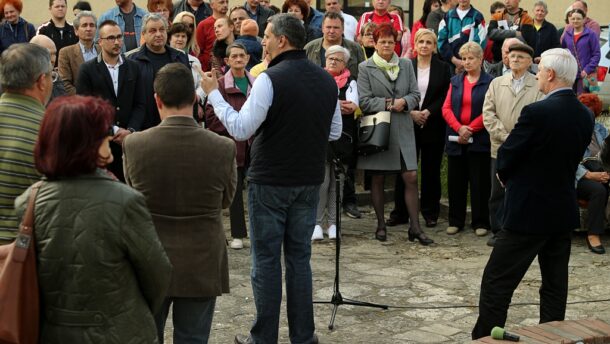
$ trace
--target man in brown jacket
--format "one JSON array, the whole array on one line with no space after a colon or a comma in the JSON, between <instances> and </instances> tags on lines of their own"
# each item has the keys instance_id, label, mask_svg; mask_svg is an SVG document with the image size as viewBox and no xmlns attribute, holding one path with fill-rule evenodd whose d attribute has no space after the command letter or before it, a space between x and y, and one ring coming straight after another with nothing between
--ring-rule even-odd
<instances>
[{"instance_id":1,"label":"man in brown jacket","mask_svg":"<svg viewBox=\"0 0 610 344\"><path fill-rule=\"evenodd\" d=\"M78 43L66 47L59 51L58 71L63 83L67 94L72 95L76 94L76 82L80 66L85 62L95 58L101 51L100 46L94 43L94 39L96 35L96 18L92 12L88 11L82 11L76 17L74 21L74 28L79 39Z\"/></svg>"},{"instance_id":2,"label":"man in brown jacket","mask_svg":"<svg viewBox=\"0 0 610 344\"><path fill-rule=\"evenodd\" d=\"M179 63L171 63L160 69L154 81L155 99L162 121L158 126L126 136L123 148L123 160L126 183L144 194L160 239L174 268L168 293L160 312L155 315L159 340L163 344L163 335L169 307L173 302L174 343L207 343L213 316L216 297L229 292L227 247L222 222L221 209L229 207L234 195L236 183L235 143L230 139L218 135L198 126L192 116L195 93L191 70Z\"/></svg>"}]
</instances>

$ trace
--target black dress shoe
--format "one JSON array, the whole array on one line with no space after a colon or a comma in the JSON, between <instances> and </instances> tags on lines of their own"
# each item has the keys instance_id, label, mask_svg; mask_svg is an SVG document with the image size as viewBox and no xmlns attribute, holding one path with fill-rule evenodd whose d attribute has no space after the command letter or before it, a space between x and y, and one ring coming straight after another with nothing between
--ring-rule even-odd
<instances>
[{"instance_id":1,"label":"black dress shoe","mask_svg":"<svg viewBox=\"0 0 610 344\"><path fill-rule=\"evenodd\" d=\"M237 344L253 344L254 342L251 336L249 335L239 335L239 334L235 336L234 343Z\"/></svg>"},{"instance_id":2,"label":"black dress shoe","mask_svg":"<svg viewBox=\"0 0 610 344\"><path fill-rule=\"evenodd\" d=\"M605 249L602 244L601 244L597 246L592 246L588 238L588 236L586 239L588 247L590 250L592 252L596 254L605 254Z\"/></svg>"},{"instance_id":3,"label":"black dress shoe","mask_svg":"<svg viewBox=\"0 0 610 344\"><path fill-rule=\"evenodd\" d=\"M426 246L431 244L435 242L434 241L426 236L423 231L415 232L410 229L409 228L408 235L408 240L412 242L414 242L416 238L418 240L420 244Z\"/></svg>"},{"instance_id":4,"label":"black dress shoe","mask_svg":"<svg viewBox=\"0 0 610 344\"><path fill-rule=\"evenodd\" d=\"M235 336L234 343L237 344L253 344L254 342L251 336L249 335L239 335L239 334ZM319 344L319 341L317 336L314 332L311 342L311 344Z\"/></svg>"},{"instance_id":5,"label":"black dress shoe","mask_svg":"<svg viewBox=\"0 0 610 344\"><path fill-rule=\"evenodd\" d=\"M402 218L404 217L392 217L392 216L386 220L386 226L390 226L391 227L403 224L405 224L409 223L409 219L408 217Z\"/></svg>"},{"instance_id":6,"label":"black dress shoe","mask_svg":"<svg viewBox=\"0 0 610 344\"><path fill-rule=\"evenodd\" d=\"M438 223L438 221L433 219L429 219L425 218L425 223L426 227L431 228L436 227L436 226Z\"/></svg>"},{"instance_id":7,"label":"black dress shoe","mask_svg":"<svg viewBox=\"0 0 610 344\"><path fill-rule=\"evenodd\" d=\"M375 235L375 239L384 242L387 240L387 231L385 227L381 227L383 228L377 228Z\"/></svg>"}]
</instances>

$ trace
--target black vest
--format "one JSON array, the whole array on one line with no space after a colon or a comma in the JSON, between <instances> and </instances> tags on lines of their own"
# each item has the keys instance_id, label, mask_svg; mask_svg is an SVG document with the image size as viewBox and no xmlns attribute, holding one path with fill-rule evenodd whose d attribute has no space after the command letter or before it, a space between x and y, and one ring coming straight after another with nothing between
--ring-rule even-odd
<instances>
[{"instance_id":1,"label":"black vest","mask_svg":"<svg viewBox=\"0 0 610 344\"><path fill-rule=\"evenodd\" d=\"M248 173L249 181L259 184L285 186L317 185L322 183L324 178L324 165L332 118L337 105L338 93L335 81L325 70L309 61L303 50L292 50L283 53L273 59L265 72L270 78L273 88L273 101L265 119L255 135L250 152L251 164Z\"/></svg>"}]
</instances>

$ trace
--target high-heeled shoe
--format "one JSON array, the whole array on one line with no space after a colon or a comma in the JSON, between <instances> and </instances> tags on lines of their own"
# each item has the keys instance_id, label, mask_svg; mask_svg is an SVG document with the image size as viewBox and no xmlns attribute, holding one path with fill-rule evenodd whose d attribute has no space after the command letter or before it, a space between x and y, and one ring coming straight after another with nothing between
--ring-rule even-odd
<instances>
[{"instance_id":1,"label":"high-heeled shoe","mask_svg":"<svg viewBox=\"0 0 610 344\"><path fill-rule=\"evenodd\" d=\"M386 227L378 227L375 234L375 239L384 242L387 240L387 234Z\"/></svg>"},{"instance_id":2,"label":"high-heeled shoe","mask_svg":"<svg viewBox=\"0 0 610 344\"><path fill-rule=\"evenodd\" d=\"M590 242L588 236L586 239L587 245L591 252L595 253L596 254L605 254L605 249L603 245L601 244L596 246L592 246L592 245Z\"/></svg>"},{"instance_id":3,"label":"high-heeled shoe","mask_svg":"<svg viewBox=\"0 0 610 344\"><path fill-rule=\"evenodd\" d=\"M434 241L426 236L424 232L420 230L420 231L416 233L410 229L408 231L408 240L412 242L414 242L416 238L419 242L419 243L425 246L432 244Z\"/></svg>"}]
</instances>

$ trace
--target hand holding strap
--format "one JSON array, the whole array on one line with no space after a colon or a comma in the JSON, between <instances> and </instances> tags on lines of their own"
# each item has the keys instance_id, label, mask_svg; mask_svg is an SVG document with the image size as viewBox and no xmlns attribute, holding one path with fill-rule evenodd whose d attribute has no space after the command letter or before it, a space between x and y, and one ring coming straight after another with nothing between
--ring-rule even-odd
<instances>
[{"instance_id":1,"label":"hand holding strap","mask_svg":"<svg viewBox=\"0 0 610 344\"><path fill-rule=\"evenodd\" d=\"M13 256L13 260L17 262L23 262L26 258L30 246L34 238L33 234L34 228L34 207L37 193L43 181L39 181L32 186L32 187L28 201L28 204L23 218L20 224L18 234L15 240L15 250Z\"/></svg>"}]
</instances>

